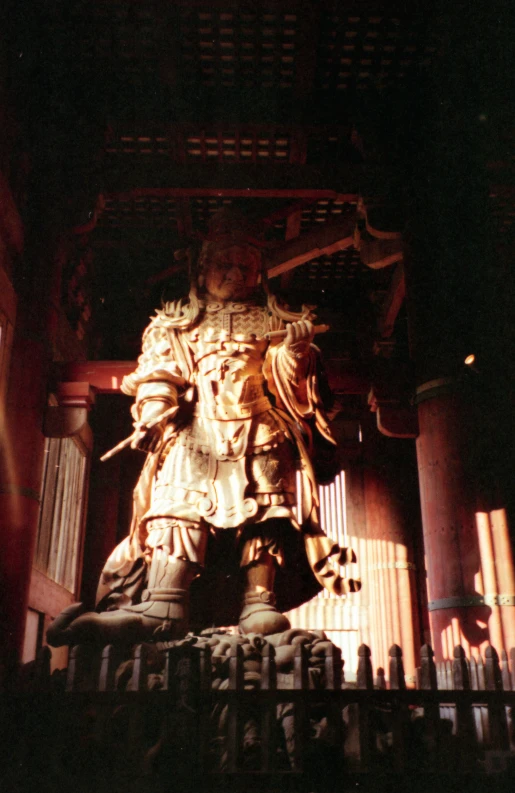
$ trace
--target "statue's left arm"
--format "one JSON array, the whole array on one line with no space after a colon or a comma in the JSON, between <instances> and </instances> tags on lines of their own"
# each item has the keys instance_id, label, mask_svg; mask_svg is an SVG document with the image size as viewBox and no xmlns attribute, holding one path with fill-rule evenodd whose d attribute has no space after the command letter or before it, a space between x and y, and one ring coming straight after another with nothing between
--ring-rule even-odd
<instances>
[{"instance_id":1,"label":"statue's left arm","mask_svg":"<svg viewBox=\"0 0 515 793\"><path fill-rule=\"evenodd\" d=\"M318 349L312 344L314 334L313 325L308 319L291 323L286 326L286 337L282 343L270 349L269 354L273 387L285 410L296 420L302 424L314 418L317 429L323 437L331 443L335 443L330 430L319 392L317 370Z\"/></svg>"}]
</instances>

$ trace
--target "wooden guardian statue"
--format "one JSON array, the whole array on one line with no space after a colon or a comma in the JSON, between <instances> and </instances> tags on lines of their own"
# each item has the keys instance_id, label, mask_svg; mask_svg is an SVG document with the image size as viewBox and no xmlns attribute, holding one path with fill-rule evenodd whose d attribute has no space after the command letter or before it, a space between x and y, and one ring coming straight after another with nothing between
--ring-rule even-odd
<instances>
[{"instance_id":1,"label":"wooden guardian statue","mask_svg":"<svg viewBox=\"0 0 515 793\"><path fill-rule=\"evenodd\" d=\"M52 644L177 639L189 630L188 605L190 584L211 564L208 546L223 534L237 553L243 581L243 600L236 613L240 632L270 634L288 630L289 621L276 607L274 584L277 569L288 578L288 546L300 546L309 574L334 594L345 594L359 589L359 581L342 577L341 565L356 561L353 551L340 548L323 533L318 521L316 484L309 449L312 431L334 444L317 389L314 316L307 309L297 314L284 309L268 292L260 238L246 219L223 211L214 216L198 260L187 299L169 303L159 310L143 334L143 346L136 370L122 381L122 391L133 397L134 433L126 443L148 452L134 495L134 512L129 536L114 550L105 565L99 586L97 610L81 613L77 604L64 612L49 629L48 640ZM301 470L303 502L297 507L296 472Z\"/></svg>"}]
</instances>

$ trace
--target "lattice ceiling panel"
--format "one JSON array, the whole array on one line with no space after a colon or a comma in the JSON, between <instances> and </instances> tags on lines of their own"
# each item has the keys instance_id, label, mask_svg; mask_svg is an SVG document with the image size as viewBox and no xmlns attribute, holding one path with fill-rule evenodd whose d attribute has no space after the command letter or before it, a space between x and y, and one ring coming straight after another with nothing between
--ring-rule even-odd
<instances>
[{"instance_id":1,"label":"lattice ceiling panel","mask_svg":"<svg viewBox=\"0 0 515 793\"><path fill-rule=\"evenodd\" d=\"M105 206L99 220L99 228L144 229L151 228L176 230L177 214L176 203L173 198L165 198L153 197L139 197L127 200L107 198L105 202Z\"/></svg>"},{"instance_id":2,"label":"lattice ceiling panel","mask_svg":"<svg viewBox=\"0 0 515 793\"><path fill-rule=\"evenodd\" d=\"M299 290L328 290L335 288L338 295L338 286L344 281L349 282L359 280L361 284L367 282L369 286L373 287L374 291L386 289L391 279L392 268L388 267L381 270L372 270L364 265L361 261L359 253L355 248L350 247L331 255L319 257L295 269L295 288Z\"/></svg>"},{"instance_id":3,"label":"lattice ceiling panel","mask_svg":"<svg viewBox=\"0 0 515 793\"><path fill-rule=\"evenodd\" d=\"M324 16L322 21L316 85L317 89L326 92L346 90L350 88L363 89L373 85L378 88L403 78L416 67L429 66L437 48L437 41L427 41L427 33L423 21L406 20L396 16L349 15L339 13Z\"/></svg>"},{"instance_id":4,"label":"lattice ceiling panel","mask_svg":"<svg viewBox=\"0 0 515 793\"><path fill-rule=\"evenodd\" d=\"M187 134L185 142L185 149L186 159L195 161L254 162L265 161L288 162L290 155L290 136L288 132L274 129L257 131L236 128L223 131L214 129L210 130L201 130Z\"/></svg>"},{"instance_id":5,"label":"lattice ceiling panel","mask_svg":"<svg viewBox=\"0 0 515 793\"><path fill-rule=\"evenodd\" d=\"M302 210L301 221L301 233L332 220L341 220L355 210L355 206L342 200L328 199L322 199Z\"/></svg>"},{"instance_id":6,"label":"lattice ceiling panel","mask_svg":"<svg viewBox=\"0 0 515 793\"><path fill-rule=\"evenodd\" d=\"M183 78L187 81L198 81L205 86L225 88L242 87L287 90L292 88L296 66L297 15L293 13L278 13L272 7L268 10L232 10L220 11L207 8L182 11L180 19L180 39Z\"/></svg>"}]
</instances>

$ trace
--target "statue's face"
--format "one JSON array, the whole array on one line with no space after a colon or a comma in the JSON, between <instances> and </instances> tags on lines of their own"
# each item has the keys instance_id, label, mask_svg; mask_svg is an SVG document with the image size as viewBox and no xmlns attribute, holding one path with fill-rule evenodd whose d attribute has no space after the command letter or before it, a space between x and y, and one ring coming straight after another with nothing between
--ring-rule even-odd
<instances>
[{"instance_id":1,"label":"statue's face","mask_svg":"<svg viewBox=\"0 0 515 793\"><path fill-rule=\"evenodd\" d=\"M215 251L206 264L204 272L206 293L213 298L224 301L244 301L252 297L260 281L261 265L261 255L259 251L249 246L232 245Z\"/></svg>"}]
</instances>

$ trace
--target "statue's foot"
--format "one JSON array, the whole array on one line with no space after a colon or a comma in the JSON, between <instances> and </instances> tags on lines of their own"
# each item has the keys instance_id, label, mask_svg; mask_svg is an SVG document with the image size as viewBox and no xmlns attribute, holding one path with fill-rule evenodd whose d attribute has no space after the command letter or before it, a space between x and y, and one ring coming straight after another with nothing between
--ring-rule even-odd
<instances>
[{"instance_id":1,"label":"statue's foot","mask_svg":"<svg viewBox=\"0 0 515 793\"><path fill-rule=\"evenodd\" d=\"M76 604L66 609L56 618L47 631L47 641L52 646L72 645L84 643L101 645L112 644L133 644L155 640L167 640L183 638L188 631L187 618L183 602L164 600L149 600L138 605L100 613L94 612L79 613L82 609L82 604Z\"/></svg>"},{"instance_id":2,"label":"statue's foot","mask_svg":"<svg viewBox=\"0 0 515 793\"><path fill-rule=\"evenodd\" d=\"M247 593L244 600L244 606L239 619L239 630L241 634L257 633L265 635L284 632L291 627L289 620L275 608L275 596L272 592L266 591Z\"/></svg>"}]
</instances>

